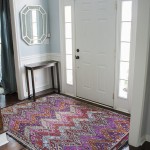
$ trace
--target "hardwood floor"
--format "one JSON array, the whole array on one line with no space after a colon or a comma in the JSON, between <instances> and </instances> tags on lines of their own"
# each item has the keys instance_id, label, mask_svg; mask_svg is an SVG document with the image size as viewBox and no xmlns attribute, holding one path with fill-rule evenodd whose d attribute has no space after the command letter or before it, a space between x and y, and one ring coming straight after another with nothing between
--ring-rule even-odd
<instances>
[{"instance_id":1,"label":"hardwood floor","mask_svg":"<svg viewBox=\"0 0 150 150\"><path fill-rule=\"evenodd\" d=\"M3 95L0 95L0 108L2 108L10 106L15 104L19 102L21 102L18 98L18 97L17 93L13 93L15 94L5 95L7 96Z\"/></svg>"},{"instance_id":2,"label":"hardwood floor","mask_svg":"<svg viewBox=\"0 0 150 150\"><path fill-rule=\"evenodd\" d=\"M23 102L19 100L17 94L10 94L12 95L3 96L5 95L0 95L0 107L2 108L10 106L20 102ZM12 138L8 136L7 135L9 143L4 145L0 147L0 150L29 150L26 148L22 145ZM129 147L128 146L122 149L123 150L129 150Z\"/></svg>"}]
</instances>

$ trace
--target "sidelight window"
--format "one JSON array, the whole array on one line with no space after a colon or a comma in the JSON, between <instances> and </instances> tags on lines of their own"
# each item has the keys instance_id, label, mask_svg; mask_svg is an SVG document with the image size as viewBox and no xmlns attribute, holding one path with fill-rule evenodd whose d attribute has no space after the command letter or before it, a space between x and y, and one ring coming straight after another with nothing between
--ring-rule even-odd
<instances>
[{"instance_id":1,"label":"sidelight window","mask_svg":"<svg viewBox=\"0 0 150 150\"><path fill-rule=\"evenodd\" d=\"M65 45L66 61L66 80L67 84L72 85L73 85L73 62L72 47L73 47L72 44L72 19L71 6L65 6Z\"/></svg>"},{"instance_id":2,"label":"sidelight window","mask_svg":"<svg viewBox=\"0 0 150 150\"><path fill-rule=\"evenodd\" d=\"M119 83L119 97L126 99L128 98L128 89L129 71L130 62L131 40L131 34L132 16L132 1L128 0L123 0L121 6L121 21L120 19L121 27L120 45L120 66Z\"/></svg>"}]
</instances>

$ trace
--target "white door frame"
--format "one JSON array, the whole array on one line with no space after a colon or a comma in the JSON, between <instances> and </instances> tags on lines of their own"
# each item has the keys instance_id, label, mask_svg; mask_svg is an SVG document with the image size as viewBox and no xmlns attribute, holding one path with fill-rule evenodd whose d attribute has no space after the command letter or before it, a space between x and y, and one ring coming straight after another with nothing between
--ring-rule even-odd
<instances>
[{"instance_id":1,"label":"white door frame","mask_svg":"<svg viewBox=\"0 0 150 150\"><path fill-rule=\"evenodd\" d=\"M75 67L76 69L75 58L75 48L76 50L75 43L75 30L74 13L74 0L60 0L59 3L59 13L60 19L59 17L60 25L60 41L61 57L61 66L62 82L62 93L63 93L76 97L76 74ZM66 81L66 62L65 57L66 59L65 50L65 42L64 38L65 32L65 28L64 23L65 25L64 18L64 6L68 6L66 5L70 6L68 5L72 6L72 28L73 38L72 36L73 44L73 54L72 52L73 60L73 87L72 85L68 85Z\"/></svg>"},{"instance_id":2,"label":"white door frame","mask_svg":"<svg viewBox=\"0 0 150 150\"><path fill-rule=\"evenodd\" d=\"M132 98L133 83L134 71L135 52L136 38L136 33L137 19L136 21L137 15L137 6L136 1L132 0L132 20L131 33L131 45L129 68L129 77L128 82L129 80L128 87L128 99L127 97L128 105L128 109L124 109L118 106L117 103L118 100L126 101L126 99L120 98L118 97L119 85L119 76L120 68L119 70L120 60L120 40L121 30L121 26L120 19L121 21L121 16L118 12L117 15L117 25L116 48L116 61L115 80L114 103L114 109L122 111L129 113L131 112ZM121 13L121 2L124 1L131 1L131 0L117 0L117 11Z\"/></svg>"},{"instance_id":3,"label":"white door frame","mask_svg":"<svg viewBox=\"0 0 150 150\"><path fill-rule=\"evenodd\" d=\"M21 100L25 99L24 98L24 92L23 94L24 90L23 87L22 78L21 71L22 73L21 66L21 58L19 50L19 42L16 41L21 37L17 34L17 30L16 28L17 26L16 21L17 23L16 19L16 15L17 17L18 15L16 12L16 7L17 5L15 0L11 0L10 2L10 6L11 22L12 30L13 42L14 56L15 66L15 70L16 78L17 86L18 98Z\"/></svg>"},{"instance_id":4,"label":"white door frame","mask_svg":"<svg viewBox=\"0 0 150 150\"><path fill-rule=\"evenodd\" d=\"M73 88L70 87L66 85L66 81L65 62L65 50L64 33L65 33L64 28L64 7L65 5L64 1L72 1L72 7L73 27L73 35L74 35L73 39L74 43L73 50L73 56L75 56L75 48L76 50L75 43L75 28L74 23L75 25L74 18L74 0L61 0L59 4L59 9L60 9L59 13L60 17L60 37L61 55L61 66L62 72L61 70L62 76L62 92L66 94L72 95L72 96L76 97L76 75L75 68L76 70L75 59L74 57L73 61L73 66L74 70L73 74L74 78L74 84ZM134 71L134 57L135 53L136 35L136 21L137 20L133 19L132 26L132 38L131 36L132 43L131 50L132 48L131 57L132 58L130 61L130 68L129 75L130 73L129 81L130 79L129 88L128 96L130 107L131 107L132 91L133 81ZM116 80L118 77L117 75L119 71L117 67L116 67L115 74L115 84L114 93L115 98L117 97L118 93L118 87L116 86L118 81ZM119 53L119 48L116 47L116 62L115 66L119 66L118 65L118 60L120 52ZM136 18L136 12L137 6L133 0L133 18ZM115 106L115 100L114 102L114 109L117 109L122 111L129 112L126 110L120 109L116 107ZM118 6L119 1L123 1L121 0L116 0L117 4L117 8ZM118 20L117 22L117 28L120 26ZM117 14L117 20L121 19L120 18L119 14L118 16ZM116 41L119 41L118 36L117 37ZM120 34L119 32L118 34L118 29L116 35ZM71 89L71 91L67 90L70 89ZM131 109L131 108L130 108L129 113ZM118 46L118 43L117 44Z\"/></svg>"}]
</instances>

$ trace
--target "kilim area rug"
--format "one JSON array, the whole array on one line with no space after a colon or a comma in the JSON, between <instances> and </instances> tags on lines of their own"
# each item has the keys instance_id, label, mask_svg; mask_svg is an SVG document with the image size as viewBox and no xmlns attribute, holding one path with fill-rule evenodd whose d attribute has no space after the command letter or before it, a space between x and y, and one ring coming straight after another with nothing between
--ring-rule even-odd
<instances>
[{"instance_id":1,"label":"kilim area rug","mask_svg":"<svg viewBox=\"0 0 150 150\"><path fill-rule=\"evenodd\" d=\"M129 126L130 121L128 117L114 112L109 110L91 105L65 96L55 94L53 95L47 96L39 99L35 102L23 103L14 105L7 108L2 109L2 114L4 125L8 130L8 134L25 145L30 149L37 150L117 150L128 140Z\"/></svg>"}]
</instances>

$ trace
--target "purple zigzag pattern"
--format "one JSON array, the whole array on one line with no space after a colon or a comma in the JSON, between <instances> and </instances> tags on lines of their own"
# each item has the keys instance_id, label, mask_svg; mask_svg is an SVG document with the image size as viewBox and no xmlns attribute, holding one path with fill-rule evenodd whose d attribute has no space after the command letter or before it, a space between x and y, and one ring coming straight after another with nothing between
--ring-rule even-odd
<instances>
[{"instance_id":1,"label":"purple zigzag pattern","mask_svg":"<svg viewBox=\"0 0 150 150\"><path fill-rule=\"evenodd\" d=\"M103 150L118 149L128 139L129 127L129 118L123 115L113 112L109 110L84 103L68 97L55 94L56 95L47 96L37 100L36 102L24 103L18 104L11 107L6 108L2 110L2 114L4 123L4 126L8 128L9 133L32 149L43 150Z\"/></svg>"}]
</instances>

